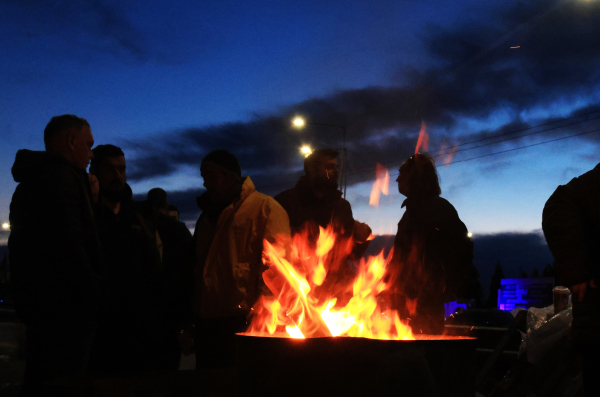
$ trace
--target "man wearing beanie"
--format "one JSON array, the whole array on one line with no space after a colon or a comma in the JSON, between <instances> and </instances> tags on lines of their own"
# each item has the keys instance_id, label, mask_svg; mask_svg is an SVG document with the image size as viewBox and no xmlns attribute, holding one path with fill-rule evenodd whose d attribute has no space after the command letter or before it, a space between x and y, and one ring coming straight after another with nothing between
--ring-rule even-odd
<instances>
[{"instance_id":1,"label":"man wearing beanie","mask_svg":"<svg viewBox=\"0 0 600 397\"><path fill-rule=\"evenodd\" d=\"M202 213L196 225L193 241L195 259L194 314L196 326L194 338L197 368L213 368L233 366L234 362L233 336L247 328L246 319L258 297L264 292L268 292L261 276L266 267L262 263L263 240L275 243L275 236L282 235L289 237L290 233L289 221L286 211L272 198L256 191L250 176L242 177L240 166L236 157L225 149L218 149L207 154L201 164L201 173L207 191L196 199Z\"/></svg>"}]
</instances>

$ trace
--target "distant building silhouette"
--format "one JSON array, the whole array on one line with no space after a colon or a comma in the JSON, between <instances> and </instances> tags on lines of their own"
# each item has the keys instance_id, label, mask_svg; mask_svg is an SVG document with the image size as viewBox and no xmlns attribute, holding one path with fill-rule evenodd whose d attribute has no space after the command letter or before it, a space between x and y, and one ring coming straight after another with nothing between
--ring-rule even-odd
<instances>
[{"instance_id":1,"label":"distant building silhouette","mask_svg":"<svg viewBox=\"0 0 600 397\"><path fill-rule=\"evenodd\" d=\"M501 281L505 276L500 262L498 262L495 267L495 271L491 279L490 286L490 291L488 299L488 304L486 305L490 308L497 308L498 291L501 287Z\"/></svg>"},{"instance_id":2,"label":"distant building silhouette","mask_svg":"<svg viewBox=\"0 0 600 397\"><path fill-rule=\"evenodd\" d=\"M543 269L542 274L543 277L555 277L556 273L556 270L554 264L549 264L551 263L547 264L545 268Z\"/></svg>"}]
</instances>

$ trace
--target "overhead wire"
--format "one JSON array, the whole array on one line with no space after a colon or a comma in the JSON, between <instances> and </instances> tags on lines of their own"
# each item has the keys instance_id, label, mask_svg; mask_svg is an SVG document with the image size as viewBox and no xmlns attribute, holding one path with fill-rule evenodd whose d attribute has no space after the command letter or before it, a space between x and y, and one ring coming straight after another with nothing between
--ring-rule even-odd
<instances>
[{"instance_id":1,"label":"overhead wire","mask_svg":"<svg viewBox=\"0 0 600 397\"><path fill-rule=\"evenodd\" d=\"M600 131L600 129L593 130L580 133L570 134L569 135L536 143L517 147L501 151L473 157L468 159L453 161L447 164L441 164L437 166L448 166L454 164L470 161L481 158L505 153L536 146L576 137L589 134ZM369 172L373 172L373 166L363 167L357 169L349 175L360 175ZM398 158L379 161L379 163L383 165L391 165L398 162ZM592 119L584 120L566 125L561 126L557 128L562 128L578 124L589 121L592 121L600 118L600 117ZM506 139L508 140L503 140L484 145L481 145L476 148L505 142L513 139ZM445 154L431 156L438 160L441 159ZM556 128L551 128L538 132L547 132ZM518 136L521 138L532 134Z\"/></svg>"},{"instance_id":2,"label":"overhead wire","mask_svg":"<svg viewBox=\"0 0 600 397\"><path fill-rule=\"evenodd\" d=\"M600 109L583 114L560 119L518 130L508 132L480 139L474 141L456 144L454 147L458 147L481 142L492 139L496 139L505 136L527 131L553 124L591 115L591 114L600 113ZM503 140L497 142L503 142L514 139L518 139L523 137L545 132L578 124L584 122L600 119L600 116L593 118L579 121L564 125L557 126L543 130L534 132ZM452 152L452 148L447 149L440 149L437 154L443 155L444 154L449 154ZM470 148L460 150L462 151L487 146L488 144L477 146ZM443 154L443 150L449 150Z\"/></svg>"},{"instance_id":3,"label":"overhead wire","mask_svg":"<svg viewBox=\"0 0 600 397\"><path fill-rule=\"evenodd\" d=\"M490 153L483 155L474 157L467 159L455 161L448 164L442 164L439 166L446 166L458 163L470 161L481 158L509 152L527 148L541 145L549 143L567 139L589 134L600 131L600 129L595 129L595 130L583 132L583 133L574 134L563 137L558 138L532 144L522 146L505 150L498 152Z\"/></svg>"}]
</instances>

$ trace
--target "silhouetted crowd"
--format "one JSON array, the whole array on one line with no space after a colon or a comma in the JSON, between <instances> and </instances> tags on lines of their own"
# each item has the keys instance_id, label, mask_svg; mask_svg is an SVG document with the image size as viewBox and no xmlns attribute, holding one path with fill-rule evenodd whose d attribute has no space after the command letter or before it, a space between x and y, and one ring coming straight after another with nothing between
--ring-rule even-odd
<instances>
[{"instance_id":1,"label":"silhouetted crowd","mask_svg":"<svg viewBox=\"0 0 600 397\"><path fill-rule=\"evenodd\" d=\"M361 258L368 246L371 228L353 218L351 206L338 189L338 151L331 149L316 150L304 160L304 173L295 186L273 197L257 192L250 176L244 176L236 156L222 148L205 154L199 167L206 191L196 199L201 212L192 236L162 188L149 190L146 201L135 201L126 179L126 156L120 148L110 144L96 146L87 120L71 115L54 116L44 130L45 151L19 150L12 171L17 186L10 207L9 261L15 309L27 328L27 362L22 392L23 396L62 395L64 378L111 376L178 368L181 353L195 352L197 368L232 367L234 360L234 334L245 330L252 307L261 295L270 293L261 275L267 268L262 258L264 241L274 242L278 235L291 236L306 229L313 244L318 237L320 228L332 225L336 233L352 239L354 246L347 259ZM469 296L465 292L473 275L473 245L454 207L440 196L439 180L432 157L418 153L403 162L397 182L406 210L399 223L388 277L394 286L386 298L417 333L442 334L444 323L444 303ZM584 282L592 274L583 272L573 282Z\"/></svg>"}]
</instances>

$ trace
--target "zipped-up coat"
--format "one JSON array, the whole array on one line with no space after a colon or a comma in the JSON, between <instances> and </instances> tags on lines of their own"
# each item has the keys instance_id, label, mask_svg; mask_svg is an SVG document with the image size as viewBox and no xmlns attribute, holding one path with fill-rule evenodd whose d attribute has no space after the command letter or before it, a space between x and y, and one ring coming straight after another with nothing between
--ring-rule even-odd
<instances>
[{"instance_id":1,"label":"zipped-up coat","mask_svg":"<svg viewBox=\"0 0 600 397\"><path fill-rule=\"evenodd\" d=\"M225 208L220 214L213 230L202 223L210 222L207 214L203 213L198 221L195 236L197 258L202 264L197 263L195 270L196 275L195 300L196 313L202 318L210 318L246 315L262 293L269 293L262 278L262 273L267 269L262 260L263 245L265 240L274 243L276 236L283 235L289 239L290 233L289 219L286 211L272 198L256 191L253 183L249 177L245 177L239 199ZM211 237L206 231L214 236L205 258L198 254L198 248Z\"/></svg>"}]
</instances>

